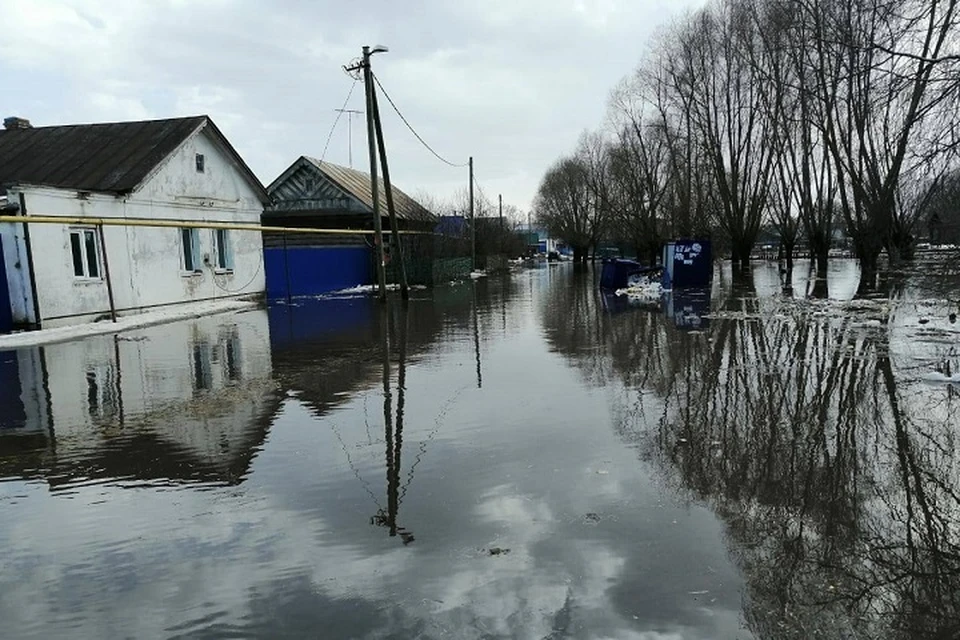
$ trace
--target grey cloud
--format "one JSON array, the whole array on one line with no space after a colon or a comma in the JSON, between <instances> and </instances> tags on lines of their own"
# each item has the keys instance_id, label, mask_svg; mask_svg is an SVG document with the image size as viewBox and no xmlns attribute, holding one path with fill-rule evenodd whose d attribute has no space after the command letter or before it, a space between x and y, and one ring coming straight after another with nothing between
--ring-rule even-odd
<instances>
[{"instance_id":1,"label":"grey cloud","mask_svg":"<svg viewBox=\"0 0 960 640\"><path fill-rule=\"evenodd\" d=\"M506 201L527 208L543 170L556 156L572 147L580 130L601 124L608 89L634 67L656 25L700 0L679 2L592 0L570 2L497 0L483 3L425 1L364 3L242 0L173 1L148 5L110 0L96 2L11 0L4 13L20 26L7 31L0 47L0 73L16 71L19 79L37 73L37 82L23 81L5 105L39 124L210 113L265 183L301 154L319 155L351 82L339 67L358 54L361 43L384 42L392 51L376 60L377 73L410 120L441 153L459 162L474 155L479 180L491 197L502 191ZM388 145L397 183L411 192L423 187L446 197L465 182L465 175L438 162L414 140L384 104ZM345 122L340 124L327 155L331 161L347 163ZM357 127L354 144L355 162L362 167L362 127ZM362 108L362 93L357 90L349 106Z\"/></svg>"}]
</instances>

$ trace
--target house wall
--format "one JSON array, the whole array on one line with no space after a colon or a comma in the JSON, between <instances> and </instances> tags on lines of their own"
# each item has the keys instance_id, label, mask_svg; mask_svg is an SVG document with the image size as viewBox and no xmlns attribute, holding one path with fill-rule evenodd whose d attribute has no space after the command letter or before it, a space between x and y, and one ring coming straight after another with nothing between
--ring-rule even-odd
<instances>
[{"instance_id":1,"label":"house wall","mask_svg":"<svg viewBox=\"0 0 960 640\"><path fill-rule=\"evenodd\" d=\"M76 191L37 187L22 187L27 215L44 215L101 218L145 218L177 221L258 224L263 208L258 196L215 143L202 131L187 140L136 192L122 198L101 194L80 194ZM183 272L183 251L180 229L124 226L104 226L104 254L108 262L115 303L120 315L139 312L157 306L226 298L263 293L265 285L261 235L259 231L230 231L234 263L233 273L215 273L214 232L209 229L199 229L200 255L210 257L199 274ZM36 284L42 326L48 328L91 321L108 314L110 307L106 279L81 280L74 277L69 235L70 226L55 224L35 224L30 226ZM194 167L197 152L205 155L205 171L199 174ZM18 294L22 294L23 284L19 284Z\"/></svg>"}]
</instances>

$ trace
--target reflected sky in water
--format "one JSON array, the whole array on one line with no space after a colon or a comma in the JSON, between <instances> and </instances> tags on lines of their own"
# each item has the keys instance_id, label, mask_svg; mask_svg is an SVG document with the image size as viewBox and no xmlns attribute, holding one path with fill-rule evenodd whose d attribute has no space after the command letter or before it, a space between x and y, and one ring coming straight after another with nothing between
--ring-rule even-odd
<instances>
[{"instance_id":1,"label":"reflected sky in water","mask_svg":"<svg viewBox=\"0 0 960 640\"><path fill-rule=\"evenodd\" d=\"M814 298L797 274L787 293L775 266L758 265L747 280L723 270L711 291L637 303L603 299L593 286L595 273L558 264L415 294L408 308L357 297L311 300L0 355L0 615L6 637L630 638L660 640L683 638L934 637L957 619L956 457L953 444L958 387L937 379L960 370L956 326L948 322L949 290L926 286L929 270L905 275L877 298L856 299L856 267L839 261L826 296Z\"/></svg>"}]
</instances>

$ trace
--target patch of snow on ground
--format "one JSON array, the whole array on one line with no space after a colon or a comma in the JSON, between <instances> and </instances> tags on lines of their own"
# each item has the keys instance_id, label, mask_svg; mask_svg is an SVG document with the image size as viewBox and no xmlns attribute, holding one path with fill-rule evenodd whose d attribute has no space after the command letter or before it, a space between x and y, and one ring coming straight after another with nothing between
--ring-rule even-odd
<instances>
[{"instance_id":1,"label":"patch of snow on ground","mask_svg":"<svg viewBox=\"0 0 960 640\"><path fill-rule=\"evenodd\" d=\"M954 374L949 376L939 371L933 371L925 374L921 377L924 381L932 383L949 384L960 384L960 373Z\"/></svg>"},{"instance_id":2,"label":"patch of snow on ground","mask_svg":"<svg viewBox=\"0 0 960 640\"><path fill-rule=\"evenodd\" d=\"M0 349L9 349L62 342L94 336L119 333L125 331L176 321L223 313L247 311L258 307L260 302L245 300L225 300L219 301L187 304L165 309L154 310L118 318L115 323L108 320L92 323L49 329L22 332L0 336Z\"/></svg>"},{"instance_id":3,"label":"patch of snow on ground","mask_svg":"<svg viewBox=\"0 0 960 640\"><path fill-rule=\"evenodd\" d=\"M470 277L474 279L482 278L487 276L487 272L483 270L477 270L470 273Z\"/></svg>"},{"instance_id":4,"label":"patch of snow on ground","mask_svg":"<svg viewBox=\"0 0 960 640\"><path fill-rule=\"evenodd\" d=\"M368 294L376 293L378 290L378 285L358 285L353 287L338 290L319 296L321 298L330 296ZM394 283L386 285L386 291L399 291L401 285ZM427 289L425 285L410 285L409 290L420 290Z\"/></svg>"}]
</instances>

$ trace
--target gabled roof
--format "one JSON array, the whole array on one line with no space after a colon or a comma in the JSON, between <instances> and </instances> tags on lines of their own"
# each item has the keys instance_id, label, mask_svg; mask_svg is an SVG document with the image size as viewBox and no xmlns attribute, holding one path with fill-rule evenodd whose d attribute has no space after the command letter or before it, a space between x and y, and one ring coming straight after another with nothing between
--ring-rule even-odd
<instances>
[{"instance_id":1,"label":"gabled roof","mask_svg":"<svg viewBox=\"0 0 960 640\"><path fill-rule=\"evenodd\" d=\"M254 189L263 203L269 200L264 187L209 117L202 116L142 121L54 126L0 130L0 191L13 184L25 184L118 194L126 194L138 188L151 173L186 140L203 127L207 127L210 135Z\"/></svg>"},{"instance_id":2,"label":"gabled roof","mask_svg":"<svg viewBox=\"0 0 960 640\"><path fill-rule=\"evenodd\" d=\"M303 162L314 167L332 183L342 191L355 198L372 212L373 203L370 174L307 156L302 156L267 188L272 195L278 187L293 174ZM397 215L399 219L417 221L434 221L436 216L414 199L392 184L392 192ZM378 199L382 216L388 216L385 186L382 177L378 176ZM304 194L305 199L311 194Z\"/></svg>"}]
</instances>

